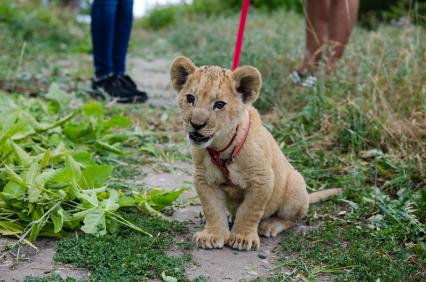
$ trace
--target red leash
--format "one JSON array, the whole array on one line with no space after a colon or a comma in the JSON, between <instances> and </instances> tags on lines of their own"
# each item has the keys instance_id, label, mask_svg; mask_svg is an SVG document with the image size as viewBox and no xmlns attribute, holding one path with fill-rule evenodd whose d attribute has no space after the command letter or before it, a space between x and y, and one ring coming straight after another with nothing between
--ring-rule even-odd
<instances>
[{"instance_id":1,"label":"red leash","mask_svg":"<svg viewBox=\"0 0 426 282\"><path fill-rule=\"evenodd\" d=\"M235 46L233 62L232 66L232 70L236 69L238 67L243 43L243 39L247 15L250 3L250 0L243 0L243 2L240 19L239 27Z\"/></svg>"}]
</instances>

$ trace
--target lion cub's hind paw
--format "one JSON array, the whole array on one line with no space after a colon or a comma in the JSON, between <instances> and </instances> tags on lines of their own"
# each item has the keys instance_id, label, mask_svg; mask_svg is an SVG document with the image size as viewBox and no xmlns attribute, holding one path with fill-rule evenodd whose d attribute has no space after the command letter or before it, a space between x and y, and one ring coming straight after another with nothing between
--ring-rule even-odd
<instances>
[{"instance_id":1,"label":"lion cub's hind paw","mask_svg":"<svg viewBox=\"0 0 426 282\"><path fill-rule=\"evenodd\" d=\"M227 245L234 249L241 250L239 251L244 250L248 251L253 250L258 250L260 246L260 240L258 235L256 234L243 235L239 234L232 234L232 232L227 242Z\"/></svg>"},{"instance_id":2,"label":"lion cub's hind paw","mask_svg":"<svg viewBox=\"0 0 426 282\"><path fill-rule=\"evenodd\" d=\"M219 234L216 234L210 233L206 231L201 231L196 233L195 233L193 237L193 241L194 241L196 246L200 248L206 249L223 248L223 247L228 236Z\"/></svg>"},{"instance_id":3,"label":"lion cub's hind paw","mask_svg":"<svg viewBox=\"0 0 426 282\"><path fill-rule=\"evenodd\" d=\"M294 222L274 217L273 217L262 220L261 222L260 222L258 230L260 235L266 237L276 237L279 233L296 225Z\"/></svg>"}]
</instances>

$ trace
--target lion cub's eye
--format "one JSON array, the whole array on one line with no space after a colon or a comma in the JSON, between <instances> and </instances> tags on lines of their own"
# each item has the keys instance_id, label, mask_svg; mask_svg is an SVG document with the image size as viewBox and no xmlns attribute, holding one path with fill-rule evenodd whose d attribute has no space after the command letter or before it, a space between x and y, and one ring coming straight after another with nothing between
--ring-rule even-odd
<instances>
[{"instance_id":1,"label":"lion cub's eye","mask_svg":"<svg viewBox=\"0 0 426 282\"><path fill-rule=\"evenodd\" d=\"M226 104L226 103L222 101L219 101L215 102L215 103L213 107L215 109L222 109Z\"/></svg>"},{"instance_id":2,"label":"lion cub's eye","mask_svg":"<svg viewBox=\"0 0 426 282\"><path fill-rule=\"evenodd\" d=\"M192 95L188 94L187 96L186 94L186 99L188 103L193 104L194 104L195 100L195 97Z\"/></svg>"}]
</instances>

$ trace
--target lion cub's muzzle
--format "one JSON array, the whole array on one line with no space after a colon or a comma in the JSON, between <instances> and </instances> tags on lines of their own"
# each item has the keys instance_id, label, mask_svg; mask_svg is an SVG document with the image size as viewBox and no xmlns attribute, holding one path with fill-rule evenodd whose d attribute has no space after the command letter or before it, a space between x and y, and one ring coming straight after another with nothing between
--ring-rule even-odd
<instances>
[{"instance_id":1,"label":"lion cub's muzzle","mask_svg":"<svg viewBox=\"0 0 426 282\"><path fill-rule=\"evenodd\" d=\"M200 145L207 142L211 139L212 136L205 136L197 132L191 132L190 134L189 132L189 137L195 144Z\"/></svg>"},{"instance_id":2,"label":"lion cub's muzzle","mask_svg":"<svg viewBox=\"0 0 426 282\"><path fill-rule=\"evenodd\" d=\"M213 136L214 135L207 135L200 132L202 129L206 127L207 123L199 124L193 123L195 122L190 121L190 124L192 128L194 131L189 132L189 138L194 145L200 145L200 146L207 143Z\"/></svg>"}]
</instances>

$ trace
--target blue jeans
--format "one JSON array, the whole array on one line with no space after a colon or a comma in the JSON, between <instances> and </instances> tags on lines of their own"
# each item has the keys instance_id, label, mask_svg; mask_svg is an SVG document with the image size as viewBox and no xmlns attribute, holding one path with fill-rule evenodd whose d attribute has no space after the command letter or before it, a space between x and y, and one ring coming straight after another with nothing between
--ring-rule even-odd
<instances>
[{"instance_id":1,"label":"blue jeans","mask_svg":"<svg viewBox=\"0 0 426 282\"><path fill-rule=\"evenodd\" d=\"M133 17L133 0L94 0L91 11L91 30L93 49L93 53L95 69L95 77L100 78L105 77L113 74L122 76L125 72L125 61L131 32Z\"/></svg>"}]
</instances>

